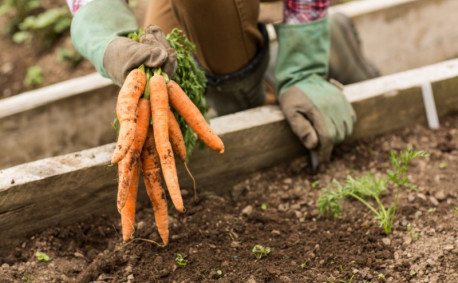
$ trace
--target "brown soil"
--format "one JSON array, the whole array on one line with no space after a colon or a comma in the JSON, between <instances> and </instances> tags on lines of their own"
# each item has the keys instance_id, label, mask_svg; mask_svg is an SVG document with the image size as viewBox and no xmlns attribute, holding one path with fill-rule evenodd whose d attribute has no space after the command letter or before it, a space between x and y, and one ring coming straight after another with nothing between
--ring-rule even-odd
<instances>
[{"instance_id":1,"label":"brown soil","mask_svg":"<svg viewBox=\"0 0 458 283\"><path fill-rule=\"evenodd\" d=\"M121 243L119 215L105 215L64 227L54 227L26 239L10 253L2 255L0 261L1 282L20 282L24 276L33 276L36 282L236 282L344 282L353 278L351 282L458 282L458 138L458 115L442 119L442 127L436 131L417 124L394 133L337 147L331 163L323 165L315 176L307 173L305 157L301 156L289 162L253 175L227 190L226 195L217 195L200 188L200 203L193 204L191 192L184 192L187 212L182 215L171 209L170 216L171 241L168 247L162 248L143 241L136 241L124 246ZM330 184L332 177L342 182L348 174L357 176L371 172L377 175L384 174L390 167L388 156L391 150L399 151L409 144L430 154L428 158L415 160L408 174L419 191L402 191L393 233L387 237L366 208L357 201L343 201L344 212L340 219L318 215L316 204L321 188ZM136 237L159 240L150 203L141 203L137 213ZM255 245L270 247L272 252L258 261L250 251ZM38 262L34 255L37 251L44 252L52 259L48 262ZM188 264L184 267L177 265L175 260L177 253L187 256ZM393 194L382 197L383 202L392 203ZM260 209L262 204L268 205L265 210ZM412 227L411 232L407 231L408 224Z\"/></svg>"}]
</instances>

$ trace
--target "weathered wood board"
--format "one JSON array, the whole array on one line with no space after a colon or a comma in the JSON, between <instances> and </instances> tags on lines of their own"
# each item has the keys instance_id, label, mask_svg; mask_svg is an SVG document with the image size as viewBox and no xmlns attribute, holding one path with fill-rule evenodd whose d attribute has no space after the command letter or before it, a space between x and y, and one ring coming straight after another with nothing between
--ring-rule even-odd
<instances>
[{"instance_id":1,"label":"weathered wood board","mask_svg":"<svg viewBox=\"0 0 458 283\"><path fill-rule=\"evenodd\" d=\"M100 213L115 213L116 167L108 165L115 144L108 144L103 146L65 155L40 160L0 170L0 232L1 244L8 244L13 239L53 225L70 223ZM212 119L211 126L221 136L226 146L226 154L220 155L207 149L194 151L190 165L200 190L219 192L227 191L233 183L250 173L264 169L307 153L290 130L279 108L275 106L266 106ZM345 87L344 91L354 107L358 117L353 137L355 139L381 134L425 119L424 108L420 85L427 83L432 84L438 112L440 116L458 111L458 59L434 65L384 77ZM179 165L179 176L182 187L190 189L191 181Z\"/></svg>"}]
</instances>

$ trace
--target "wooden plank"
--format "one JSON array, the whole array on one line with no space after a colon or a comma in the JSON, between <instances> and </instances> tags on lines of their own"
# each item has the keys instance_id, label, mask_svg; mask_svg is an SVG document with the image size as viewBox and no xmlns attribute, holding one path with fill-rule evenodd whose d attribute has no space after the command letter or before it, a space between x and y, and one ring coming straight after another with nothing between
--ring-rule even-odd
<instances>
[{"instance_id":1,"label":"wooden plank","mask_svg":"<svg viewBox=\"0 0 458 283\"><path fill-rule=\"evenodd\" d=\"M334 11L341 11L351 17L361 38L363 52L380 70L384 75L391 74L455 58L458 54L458 30L454 27L458 26L458 18L455 14L458 9L458 1L452 0L431 1L427 0L365 0L363 1L353 1L335 8Z\"/></svg>"},{"instance_id":2,"label":"wooden plank","mask_svg":"<svg viewBox=\"0 0 458 283\"><path fill-rule=\"evenodd\" d=\"M115 106L118 88L109 81L97 74L83 77L55 85L8 98L0 101L0 132L3 137L9 137L0 140L0 169L42 158L68 153L93 147L115 141L115 133L110 125L115 115Z\"/></svg>"},{"instance_id":3,"label":"wooden plank","mask_svg":"<svg viewBox=\"0 0 458 283\"><path fill-rule=\"evenodd\" d=\"M69 223L83 219L90 214L115 212L116 173L115 166L109 166L110 158L115 144L108 144L103 146L52 158L44 159L0 170L0 228L0 244L8 244L11 239L32 233L58 223ZM266 106L216 118L211 120L211 126L222 138L226 146L225 155L219 155L207 149L195 151L191 159L190 167L197 181L200 190L219 192L227 191L230 185L244 177L251 172L257 171L307 153L292 133L279 108L275 106ZM431 81L440 117L458 110L458 59L452 61L348 86L344 90L355 109L359 120L355 128L354 139L375 135L403 127L415 121L425 120L420 85ZM182 167L178 165L180 182L183 188L191 189L191 184Z\"/></svg>"}]
</instances>

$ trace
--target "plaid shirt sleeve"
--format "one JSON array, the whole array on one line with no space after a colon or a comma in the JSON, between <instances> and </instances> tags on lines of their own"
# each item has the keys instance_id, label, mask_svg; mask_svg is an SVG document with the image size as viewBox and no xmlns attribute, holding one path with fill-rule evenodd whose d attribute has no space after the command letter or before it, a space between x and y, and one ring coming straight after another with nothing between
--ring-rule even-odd
<instances>
[{"instance_id":1,"label":"plaid shirt sleeve","mask_svg":"<svg viewBox=\"0 0 458 283\"><path fill-rule=\"evenodd\" d=\"M75 14L78 10L79 8L92 1L95 1L93 0L66 0L67 3L72 14ZM128 0L123 0L127 3L128 3Z\"/></svg>"},{"instance_id":2,"label":"plaid shirt sleeve","mask_svg":"<svg viewBox=\"0 0 458 283\"><path fill-rule=\"evenodd\" d=\"M330 0L284 0L284 22L287 24L296 24L305 23L317 20L323 18L327 15L327 11L330 4Z\"/></svg>"}]
</instances>

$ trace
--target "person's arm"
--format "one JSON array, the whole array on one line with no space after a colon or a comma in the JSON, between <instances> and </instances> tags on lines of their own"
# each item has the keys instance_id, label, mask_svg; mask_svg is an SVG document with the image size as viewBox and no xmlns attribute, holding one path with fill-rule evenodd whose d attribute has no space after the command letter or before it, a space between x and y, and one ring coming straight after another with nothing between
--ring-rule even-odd
<instances>
[{"instance_id":1,"label":"person's arm","mask_svg":"<svg viewBox=\"0 0 458 283\"><path fill-rule=\"evenodd\" d=\"M327 14L329 0L317 0L313 1L299 0L285 0L284 22L275 26L279 44L279 48L275 75L277 83L277 91L281 108L294 133L298 136L303 145L310 150L318 150L319 161L329 161L334 144L341 142L351 135L356 118L354 110L340 89L326 81L330 48L329 24Z\"/></svg>"},{"instance_id":2,"label":"person's arm","mask_svg":"<svg viewBox=\"0 0 458 283\"><path fill-rule=\"evenodd\" d=\"M110 78L120 86L129 72L142 64L148 67L160 67L171 76L176 68L176 52L168 44L162 31L157 27L148 27L138 43L126 37L131 32L138 30L138 25L134 14L124 1L118 0L88 0L84 1L73 1L71 9L75 10L71 26L71 36L73 44L78 51L91 62L102 76Z\"/></svg>"}]
</instances>

